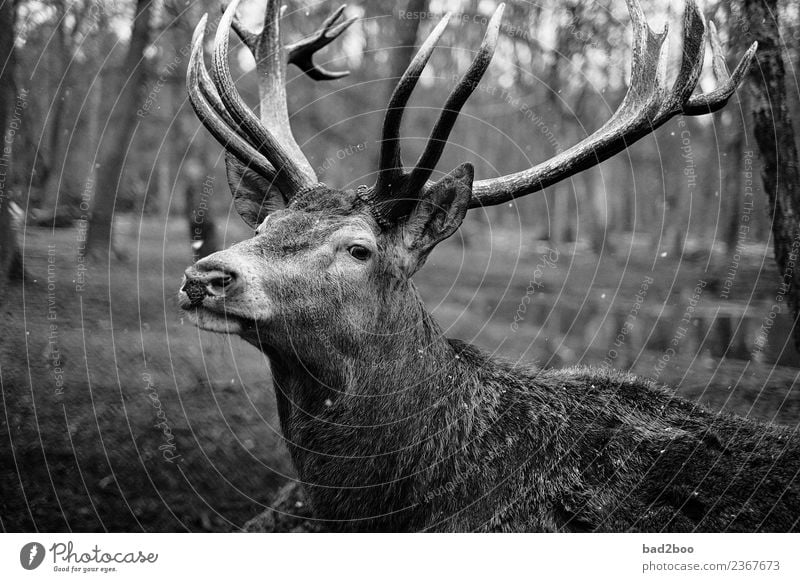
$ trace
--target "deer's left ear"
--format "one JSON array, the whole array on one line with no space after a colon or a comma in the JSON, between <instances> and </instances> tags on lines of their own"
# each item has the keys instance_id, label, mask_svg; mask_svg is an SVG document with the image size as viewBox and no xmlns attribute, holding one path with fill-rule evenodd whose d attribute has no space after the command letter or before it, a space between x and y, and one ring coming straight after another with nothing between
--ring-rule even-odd
<instances>
[{"instance_id":1,"label":"deer's left ear","mask_svg":"<svg viewBox=\"0 0 800 582\"><path fill-rule=\"evenodd\" d=\"M472 164L464 163L436 183L428 188L424 196L417 204L404 225L402 234L405 246L412 260L411 269L412 274L422 266L431 250L440 242L451 236L461 225L466 214L472 194L474 171Z\"/></svg>"}]
</instances>

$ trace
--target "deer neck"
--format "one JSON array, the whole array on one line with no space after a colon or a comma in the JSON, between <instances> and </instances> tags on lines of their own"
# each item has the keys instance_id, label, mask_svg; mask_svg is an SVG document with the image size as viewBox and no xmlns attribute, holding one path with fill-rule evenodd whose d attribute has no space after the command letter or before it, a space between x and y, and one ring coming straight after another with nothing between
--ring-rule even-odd
<instances>
[{"instance_id":1,"label":"deer neck","mask_svg":"<svg viewBox=\"0 0 800 582\"><path fill-rule=\"evenodd\" d=\"M282 349L262 344L257 346L269 357L284 431L291 432L293 415L310 416L324 415L345 397L352 406L357 399L374 410L376 397L393 399L410 391L435 398L447 370L459 364L459 358L439 326L427 311L414 286L410 282L400 302L395 292L391 301L379 301L370 326L355 325L350 329L331 332L321 326L302 338L296 338Z\"/></svg>"},{"instance_id":2,"label":"deer neck","mask_svg":"<svg viewBox=\"0 0 800 582\"><path fill-rule=\"evenodd\" d=\"M377 498L385 504L387 495L403 503L405 493L383 491L379 496L355 499L369 482L394 484L389 488L405 488L411 474L414 479L426 479L425 472L432 467L443 469L442 464L429 457L435 451L423 450L427 435L450 430L465 419L464 396L476 382L477 373L443 334L420 300L414 288L410 287L403 302L383 303L377 328L357 336L353 345L334 337L303 350L281 350L260 346L270 359L282 431L299 474L306 483L326 484L326 488L309 487L312 497L331 495L331 491L350 491L348 499L317 500L316 506L368 512L367 505Z\"/></svg>"}]
</instances>

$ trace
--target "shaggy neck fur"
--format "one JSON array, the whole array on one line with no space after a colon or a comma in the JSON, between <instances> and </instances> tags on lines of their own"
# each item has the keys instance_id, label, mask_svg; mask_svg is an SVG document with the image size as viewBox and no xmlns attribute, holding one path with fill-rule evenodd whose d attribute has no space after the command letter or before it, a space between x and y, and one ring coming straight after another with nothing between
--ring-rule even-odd
<instances>
[{"instance_id":1,"label":"shaggy neck fur","mask_svg":"<svg viewBox=\"0 0 800 582\"><path fill-rule=\"evenodd\" d=\"M474 406L470 388L479 384L472 360L463 356L461 348L448 340L426 310L413 285L407 282L404 289L386 290L394 295L393 301L378 301L381 311L373 320L379 323L374 330L350 330L341 337L327 336L322 330L306 343L301 339L292 341L289 349L258 345L270 358L282 429L297 469L321 518L337 520L337 529L406 529L411 526L409 506L423 502L424 495L436 486L432 482L453 470L452 452L442 450L453 445L452 435L469 440ZM364 520L356 525L353 518Z\"/></svg>"}]
</instances>

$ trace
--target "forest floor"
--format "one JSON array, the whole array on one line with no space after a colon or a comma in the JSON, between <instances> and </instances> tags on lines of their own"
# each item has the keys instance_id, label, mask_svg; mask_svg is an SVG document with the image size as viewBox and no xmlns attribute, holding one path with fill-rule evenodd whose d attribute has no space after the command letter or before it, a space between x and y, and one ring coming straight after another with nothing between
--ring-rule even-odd
<instances>
[{"instance_id":1,"label":"forest floor","mask_svg":"<svg viewBox=\"0 0 800 582\"><path fill-rule=\"evenodd\" d=\"M264 508L277 488L295 475L280 436L268 366L262 355L239 340L198 331L182 317L175 299L182 272L191 261L183 223L147 220L127 234L127 260L112 262L110 269L76 259L81 240L76 230L27 229L23 236L26 282L13 286L0 310L0 530L12 531L233 531ZM782 302L767 245L752 248L739 261L726 299L719 294L728 287L730 257L697 253L675 259L638 241L617 244L614 254L597 255L570 244L553 249L539 241L524 242L512 233L494 233L492 247L479 237L450 241L435 252L417 278L422 295L448 335L470 341L508 360L551 366L610 363L676 386L679 394L713 407L795 426L800 420L800 395L795 388L800 362L789 341L786 307L773 308ZM238 226L227 230L226 246L248 235Z\"/></svg>"}]
</instances>

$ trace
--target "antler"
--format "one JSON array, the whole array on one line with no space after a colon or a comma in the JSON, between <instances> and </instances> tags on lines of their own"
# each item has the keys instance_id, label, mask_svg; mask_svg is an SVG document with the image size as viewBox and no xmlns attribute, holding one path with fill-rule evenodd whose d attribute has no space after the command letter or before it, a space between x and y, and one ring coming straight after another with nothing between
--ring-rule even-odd
<instances>
[{"instance_id":1,"label":"antler","mask_svg":"<svg viewBox=\"0 0 800 582\"><path fill-rule=\"evenodd\" d=\"M279 0L267 0L263 29L257 33L247 30L235 15L240 0L234 0L225 9L216 34L210 76L203 62L203 47L207 15L203 16L194 33L187 79L190 100L200 119L218 141L245 165L276 185L287 201L298 192L318 185L317 176L294 138L289 121L285 85L285 68L288 63L294 63L315 80L339 78L348 72L331 72L315 65L312 60L314 53L334 40L355 21L354 17L334 26L344 10L344 5L325 21L321 30L311 37L285 48L280 42L280 11ZM259 76L260 120L246 104L235 87L228 63L229 31L232 26L255 57Z\"/></svg>"},{"instance_id":2,"label":"antler","mask_svg":"<svg viewBox=\"0 0 800 582\"><path fill-rule=\"evenodd\" d=\"M376 215L381 219L390 222L406 214L415 203L438 162L461 109L478 84L491 62L496 46L505 5L500 4L491 18L483 41L470 67L451 93L427 142L425 149L411 172L404 171L401 157L399 135L404 110L422 72L451 17L449 12L444 16L425 41L399 81L391 97L384 120L378 177L370 195L370 201L375 208Z\"/></svg>"},{"instance_id":3,"label":"antler","mask_svg":"<svg viewBox=\"0 0 800 582\"><path fill-rule=\"evenodd\" d=\"M288 54L288 62L296 65L313 80L334 80L348 75L350 71L330 71L318 65L314 64L312 58L315 53L333 41L358 19L356 17L352 17L334 26L336 22L342 15L347 5L342 5L325 20L321 29L308 38L299 41L286 47Z\"/></svg>"},{"instance_id":4,"label":"antler","mask_svg":"<svg viewBox=\"0 0 800 582\"><path fill-rule=\"evenodd\" d=\"M322 27L312 35L285 47L288 64L294 64L313 80L334 80L349 75L349 71L331 71L313 63L313 55L336 39L351 25L359 18L352 17L336 25L335 24L345 11L347 5L342 5L329 16L323 23ZM238 17L233 17L232 26L242 41L251 51L258 64L264 58L259 40L260 35L264 34L264 28L258 32L252 31L243 24ZM281 17L286 9L285 5L281 9Z\"/></svg>"},{"instance_id":5,"label":"antler","mask_svg":"<svg viewBox=\"0 0 800 582\"><path fill-rule=\"evenodd\" d=\"M203 43L207 19L207 14L202 17L193 34L192 47L187 73L187 85L190 101L198 117L210 132L225 149L233 153L237 158L271 182L276 180L276 172L270 161L248 141L248 137L229 114L216 91L202 61Z\"/></svg>"},{"instance_id":6,"label":"antler","mask_svg":"<svg viewBox=\"0 0 800 582\"><path fill-rule=\"evenodd\" d=\"M532 168L511 175L475 182L469 208L498 204L538 191L612 157L678 114L694 116L714 112L723 107L734 93L749 68L757 47L755 42L747 51L732 74L728 74L723 53L713 23L710 27L714 72L719 87L708 93L692 96L702 71L706 37L705 21L694 0L688 0L684 16L683 57L677 78L669 92L664 85L665 53L661 50L668 30L656 34L649 26L638 0L626 0L633 28L633 50L631 82L621 105L608 121L592 135L560 154ZM426 183L439 159L459 111L485 72L493 55L503 10L502 3L490 22L483 43L473 64L451 95L414 170L404 173L400 156L399 130L403 112L412 91L449 19L448 13L424 43L396 87L385 117L378 180L367 196L376 209L375 213L381 222L390 223L405 215L430 185Z\"/></svg>"},{"instance_id":7,"label":"antler","mask_svg":"<svg viewBox=\"0 0 800 582\"><path fill-rule=\"evenodd\" d=\"M499 204L543 189L583 170L596 165L625 149L638 140L654 131L672 117L680 114L692 116L711 113L722 108L734 93L749 68L758 44L753 42L731 75L727 73L724 56L713 23L710 28L712 49L714 57L714 72L719 87L708 93L692 96L701 73L706 39L706 29L703 16L694 0L687 0L684 18L683 55L680 70L671 90L667 93L662 76L665 55L662 51L662 45L667 33L667 26L663 33L655 33L648 25L638 0L627 0L633 28L633 50L631 82L622 104L609 120L597 131L569 149L530 169L498 178L479 181L474 184L470 208Z\"/></svg>"}]
</instances>

